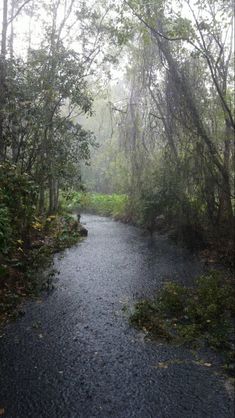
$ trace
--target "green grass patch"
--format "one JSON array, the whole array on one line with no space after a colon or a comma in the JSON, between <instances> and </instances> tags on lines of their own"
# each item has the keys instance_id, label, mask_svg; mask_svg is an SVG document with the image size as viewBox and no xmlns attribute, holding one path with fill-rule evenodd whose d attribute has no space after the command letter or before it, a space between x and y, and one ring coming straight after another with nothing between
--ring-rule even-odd
<instances>
[{"instance_id":1,"label":"green grass patch","mask_svg":"<svg viewBox=\"0 0 235 418\"><path fill-rule=\"evenodd\" d=\"M126 215L127 210L128 198L126 195L122 195L114 194L110 195L97 193L71 192L63 195L62 206L70 210L85 211L105 216L110 216L116 219L124 219Z\"/></svg>"},{"instance_id":2,"label":"green grass patch","mask_svg":"<svg viewBox=\"0 0 235 418\"><path fill-rule=\"evenodd\" d=\"M134 311L130 317L130 323L150 333L153 337L163 339L177 343L200 346L202 345L210 347L225 354L226 362L227 366L231 369L231 365L234 361L234 296L234 287L231 281L223 278L221 274L215 271L213 271L198 278L195 287L187 288L181 285L169 282L164 286L155 299L140 301L135 306Z\"/></svg>"}]
</instances>

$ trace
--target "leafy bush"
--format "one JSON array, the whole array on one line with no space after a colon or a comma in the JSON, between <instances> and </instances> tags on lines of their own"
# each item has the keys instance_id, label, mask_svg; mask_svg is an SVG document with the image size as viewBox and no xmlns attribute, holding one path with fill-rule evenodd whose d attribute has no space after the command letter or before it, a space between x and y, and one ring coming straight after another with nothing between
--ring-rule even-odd
<instances>
[{"instance_id":1,"label":"leafy bush","mask_svg":"<svg viewBox=\"0 0 235 418\"><path fill-rule=\"evenodd\" d=\"M0 253L5 254L7 253L9 249L11 244L12 234L11 222L8 209L6 206L2 205L0 207Z\"/></svg>"},{"instance_id":2,"label":"leafy bush","mask_svg":"<svg viewBox=\"0 0 235 418\"><path fill-rule=\"evenodd\" d=\"M9 163L0 164L0 279L0 320L6 320L20 303L23 297L32 294L47 282L44 279L44 271L51 265L54 253L72 245L76 243L80 237L78 222L71 216L67 215L43 217L37 217L36 212L37 190L34 183L27 174L21 174L15 166Z\"/></svg>"},{"instance_id":3,"label":"leafy bush","mask_svg":"<svg viewBox=\"0 0 235 418\"><path fill-rule=\"evenodd\" d=\"M55 252L63 250L68 247L74 245L80 238L79 226L77 221L71 216L66 214L62 216L51 216L47 218L37 218L33 224L35 231L35 235L31 247L24 251L17 252L17 247L7 257L3 257L4 264L0 265L0 278L2 278L0 285L0 322L6 320L10 317L14 316L17 308L24 297L31 295L37 295L41 289L50 289L54 286L51 282L51 277L55 274L52 268L53 262L53 256Z\"/></svg>"},{"instance_id":4,"label":"leafy bush","mask_svg":"<svg viewBox=\"0 0 235 418\"><path fill-rule=\"evenodd\" d=\"M146 301L138 302L135 306L135 310L130 319L131 323L146 329L155 336L159 336L159 327L161 330L161 336L165 335L167 339L173 339L179 342L199 342L203 341L213 348L223 350L227 350L231 352L233 341L234 289L231 282L223 278L221 274L212 270L207 274L199 277L194 288L189 288L173 283L167 283L160 292L157 298L151 301Z\"/></svg>"},{"instance_id":5,"label":"leafy bush","mask_svg":"<svg viewBox=\"0 0 235 418\"><path fill-rule=\"evenodd\" d=\"M2 215L8 218L8 224L10 223L12 231L12 235L14 234L14 241L21 240L26 241L29 236L29 232L33 222L36 210L35 204L37 195L37 190L33 182L28 175L19 173L16 167L9 163L6 162L0 165L0 205L3 209ZM5 238L9 231L2 232L5 234Z\"/></svg>"},{"instance_id":6,"label":"leafy bush","mask_svg":"<svg viewBox=\"0 0 235 418\"><path fill-rule=\"evenodd\" d=\"M159 339L164 339L168 341L171 341L171 336L168 331L165 325L163 318L159 314L159 308L155 301L144 300L136 304L134 313L130 316L130 323L150 332L155 337Z\"/></svg>"},{"instance_id":7,"label":"leafy bush","mask_svg":"<svg viewBox=\"0 0 235 418\"><path fill-rule=\"evenodd\" d=\"M185 307L186 298L188 297L188 289L180 285L175 283L169 282L170 283L166 283L160 294L157 305L159 310L163 315L167 315L167 316L171 315L173 316L178 315L182 315L184 311Z\"/></svg>"},{"instance_id":8,"label":"leafy bush","mask_svg":"<svg viewBox=\"0 0 235 418\"><path fill-rule=\"evenodd\" d=\"M226 315L226 310L232 308L232 289L222 280L221 275L217 272L212 272L207 275L204 275L197 280L197 292L193 296L188 302L187 310L190 317L194 319L195 322L199 322L203 323L204 320L209 321L217 321L221 319L225 313Z\"/></svg>"}]
</instances>

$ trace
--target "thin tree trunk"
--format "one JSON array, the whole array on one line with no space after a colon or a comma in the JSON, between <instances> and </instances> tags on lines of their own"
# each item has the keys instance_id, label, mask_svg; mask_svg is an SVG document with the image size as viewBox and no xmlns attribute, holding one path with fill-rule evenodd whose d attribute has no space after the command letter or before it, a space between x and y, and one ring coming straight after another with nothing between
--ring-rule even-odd
<instances>
[{"instance_id":1,"label":"thin tree trunk","mask_svg":"<svg viewBox=\"0 0 235 418\"><path fill-rule=\"evenodd\" d=\"M43 182L40 186L39 193L39 213L42 214L44 213L45 209L45 193L44 184Z\"/></svg>"},{"instance_id":2,"label":"thin tree trunk","mask_svg":"<svg viewBox=\"0 0 235 418\"><path fill-rule=\"evenodd\" d=\"M52 174L49 179L49 214L50 214L54 213L54 204L55 200L54 187L54 180L52 176Z\"/></svg>"},{"instance_id":3,"label":"thin tree trunk","mask_svg":"<svg viewBox=\"0 0 235 418\"><path fill-rule=\"evenodd\" d=\"M17 162L19 151L18 139L17 130L17 123L15 115L15 113L13 113L11 121L11 144L12 160L15 165ZM15 4L15 0L11 0L11 18L10 16L11 22L10 29L9 46L10 56L11 60L13 60L14 54L14 22Z\"/></svg>"},{"instance_id":4,"label":"thin tree trunk","mask_svg":"<svg viewBox=\"0 0 235 418\"><path fill-rule=\"evenodd\" d=\"M231 200L231 190L229 174L227 175L228 176L223 176L219 198L219 203L218 222L220 228L225 228L225 233L232 232L233 216L233 212ZM225 137L224 150L224 172L229 173L230 156L230 147L232 134L230 124L226 119Z\"/></svg>"},{"instance_id":5,"label":"thin tree trunk","mask_svg":"<svg viewBox=\"0 0 235 418\"><path fill-rule=\"evenodd\" d=\"M0 65L0 161L3 161L5 158L5 153L4 134L3 130L4 120L4 109L6 98L6 82L5 84L6 76L6 53L7 31L7 27L8 5L8 0L4 0L3 5L3 9L2 32L1 46Z\"/></svg>"},{"instance_id":6,"label":"thin tree trunk","mask_svg":"<svg viewBox=\"0 0 235 418\"><path fill-rule=\"evenodd\" d=\"M11 0L11 17L10 34L9 45L10 55L11 59L13 59L14 51L14 22L15 4L15 0Z\"/></svg>"},{"instance_id":7,"label":"thin tree trunk","mask_svg":"<svg viewBox=\"0 0 235 418\"><path fill-rule=\"evenodd\" d=\"M57 212L59 207L59 183L57 179L55 181L55 201L54 208L55 212Z\"/></svg>"}]
</instances>

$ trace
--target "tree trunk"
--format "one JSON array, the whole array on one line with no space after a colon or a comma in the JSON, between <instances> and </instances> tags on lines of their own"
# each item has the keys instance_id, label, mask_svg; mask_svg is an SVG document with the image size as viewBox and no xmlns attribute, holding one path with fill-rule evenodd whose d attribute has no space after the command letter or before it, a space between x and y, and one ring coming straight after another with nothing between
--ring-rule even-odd
<instances>
[{"instance_id":1,"label":"tree trunk","mask_svg":"<svg viewBox=\"0 0 235 418\"><path fill-rule=\"evenodd\" d=\"M44 184L42 184L40 185L39 194L39 214L43 214L45 210L45 193Z\"/></svg>"},{"instance_id":2,"label":"tree trunk","mask_svg":"<svg viewBox=\"0 0 235 418\"><path fill-rule=\"evenodd\" d=\"M224 172L228 174L222 177L221 187L219 197L219 205L218 220L218 224L221 230L224 229L225 234L233 233L233 212L231 200L231 190L229 173L230 155L230 150L232 135L231 127L229 121L226 120L225 136L224 149Z\"/></svg>"},{"instance_id":3,"label":"tree trunk","mask_svg":"<svg viewBox=\"0 0 235 418\"><path fill-rule=\"evenodd\" d=\"M52 174L49 179L49 214L50 214L54 213L55 199L55 193L54 184L54 180L52 176Z\"/></svg>"},{"instance_id":4,"label":"tree trunk","mask_svg":"<svg viewBox=\"0 0 235 418\"><path fill-rule=\"evenodd\" d=\"M10 58L13 59L14 53L14 20L15 4L15 0L12 0L11 3L11 15L10 20L11 18L10 35L9 42Z\"/></svg>"},{"instance_id":5,"label":"tree trunk","mask_svg":"<svg viewBox=\"0 0 235 418\"><path fill-rule=\"evenodd\" d=\"M57 179L56 179L54 183L55 187L55 194L54 207L54 211L56 212L58 211L59 203L59 183Z\"/></svg>"},{"instance_id":6,"label":"tree trunk","mask_svg":"<svg viewBox=\"0 0 235 418\"><path fill-rule=\"evenodd\" d=\"M4 0L3 5L3 9L2 32L1 46L0 65L0 161L3 161L5 158L5 153L4 134L3 130L4 120L4 109L6 98L6 82L5 84L6 76L6 53L7 31L7 26L8 4L8 0Z\"/></svg>"},{"instance_id":7,"label":"tree trunk","mask_svg":"<svg viewBox=\"0 0 235 418\"><path fill-rule=\"evenodd\" d=\"M215 225L217 221L217 215L216 200L215 196L216 184L215 180L212 176L208 169L208 167L204 167L204 180L205 184L204 189L204 197L206 202L207 212L208 219L211 225L215 226Z\"/></svg>"}]
</instances>

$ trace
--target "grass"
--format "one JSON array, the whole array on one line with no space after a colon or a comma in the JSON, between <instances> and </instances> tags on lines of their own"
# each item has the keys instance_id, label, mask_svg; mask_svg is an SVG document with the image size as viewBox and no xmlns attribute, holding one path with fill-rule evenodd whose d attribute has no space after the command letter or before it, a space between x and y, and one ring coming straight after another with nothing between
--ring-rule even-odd
<instances>
[{"instance_id":1,"label":"grass","mask_svg":"<svg viewBox=\"0 0 235 418\"><path fill-rule=\"evenodd\" d=\"M73 192L68 195L64 195L62 205L69 210L86 211L97 214L105 216L110 216L116 219L125 219L127 209L128 197L125 195L114 194L110 195L97 193L86 192Z\"/></svg>"},{"instance_id":2,"label":"grass","mask_svg":"<svg viewBox=\"0 0 235 418\"><path fill-rule=\"evenodd\" d=\"M215 350L223 353L225 358L225 367L234 373L234 317L235 313L234 306L234 288L230 280L223 278L221 274L215 271L212 271L207 274L202 276L197 279L196 286L192 288L187 288L178 284L169 282L162 288L157 297L152 300L146 300L138 302L135 306L134 311L130 317L130 323L149 332L155 339L162 339L171 342L196 346L208 346Z\"/></svg>"}]
</instances>

